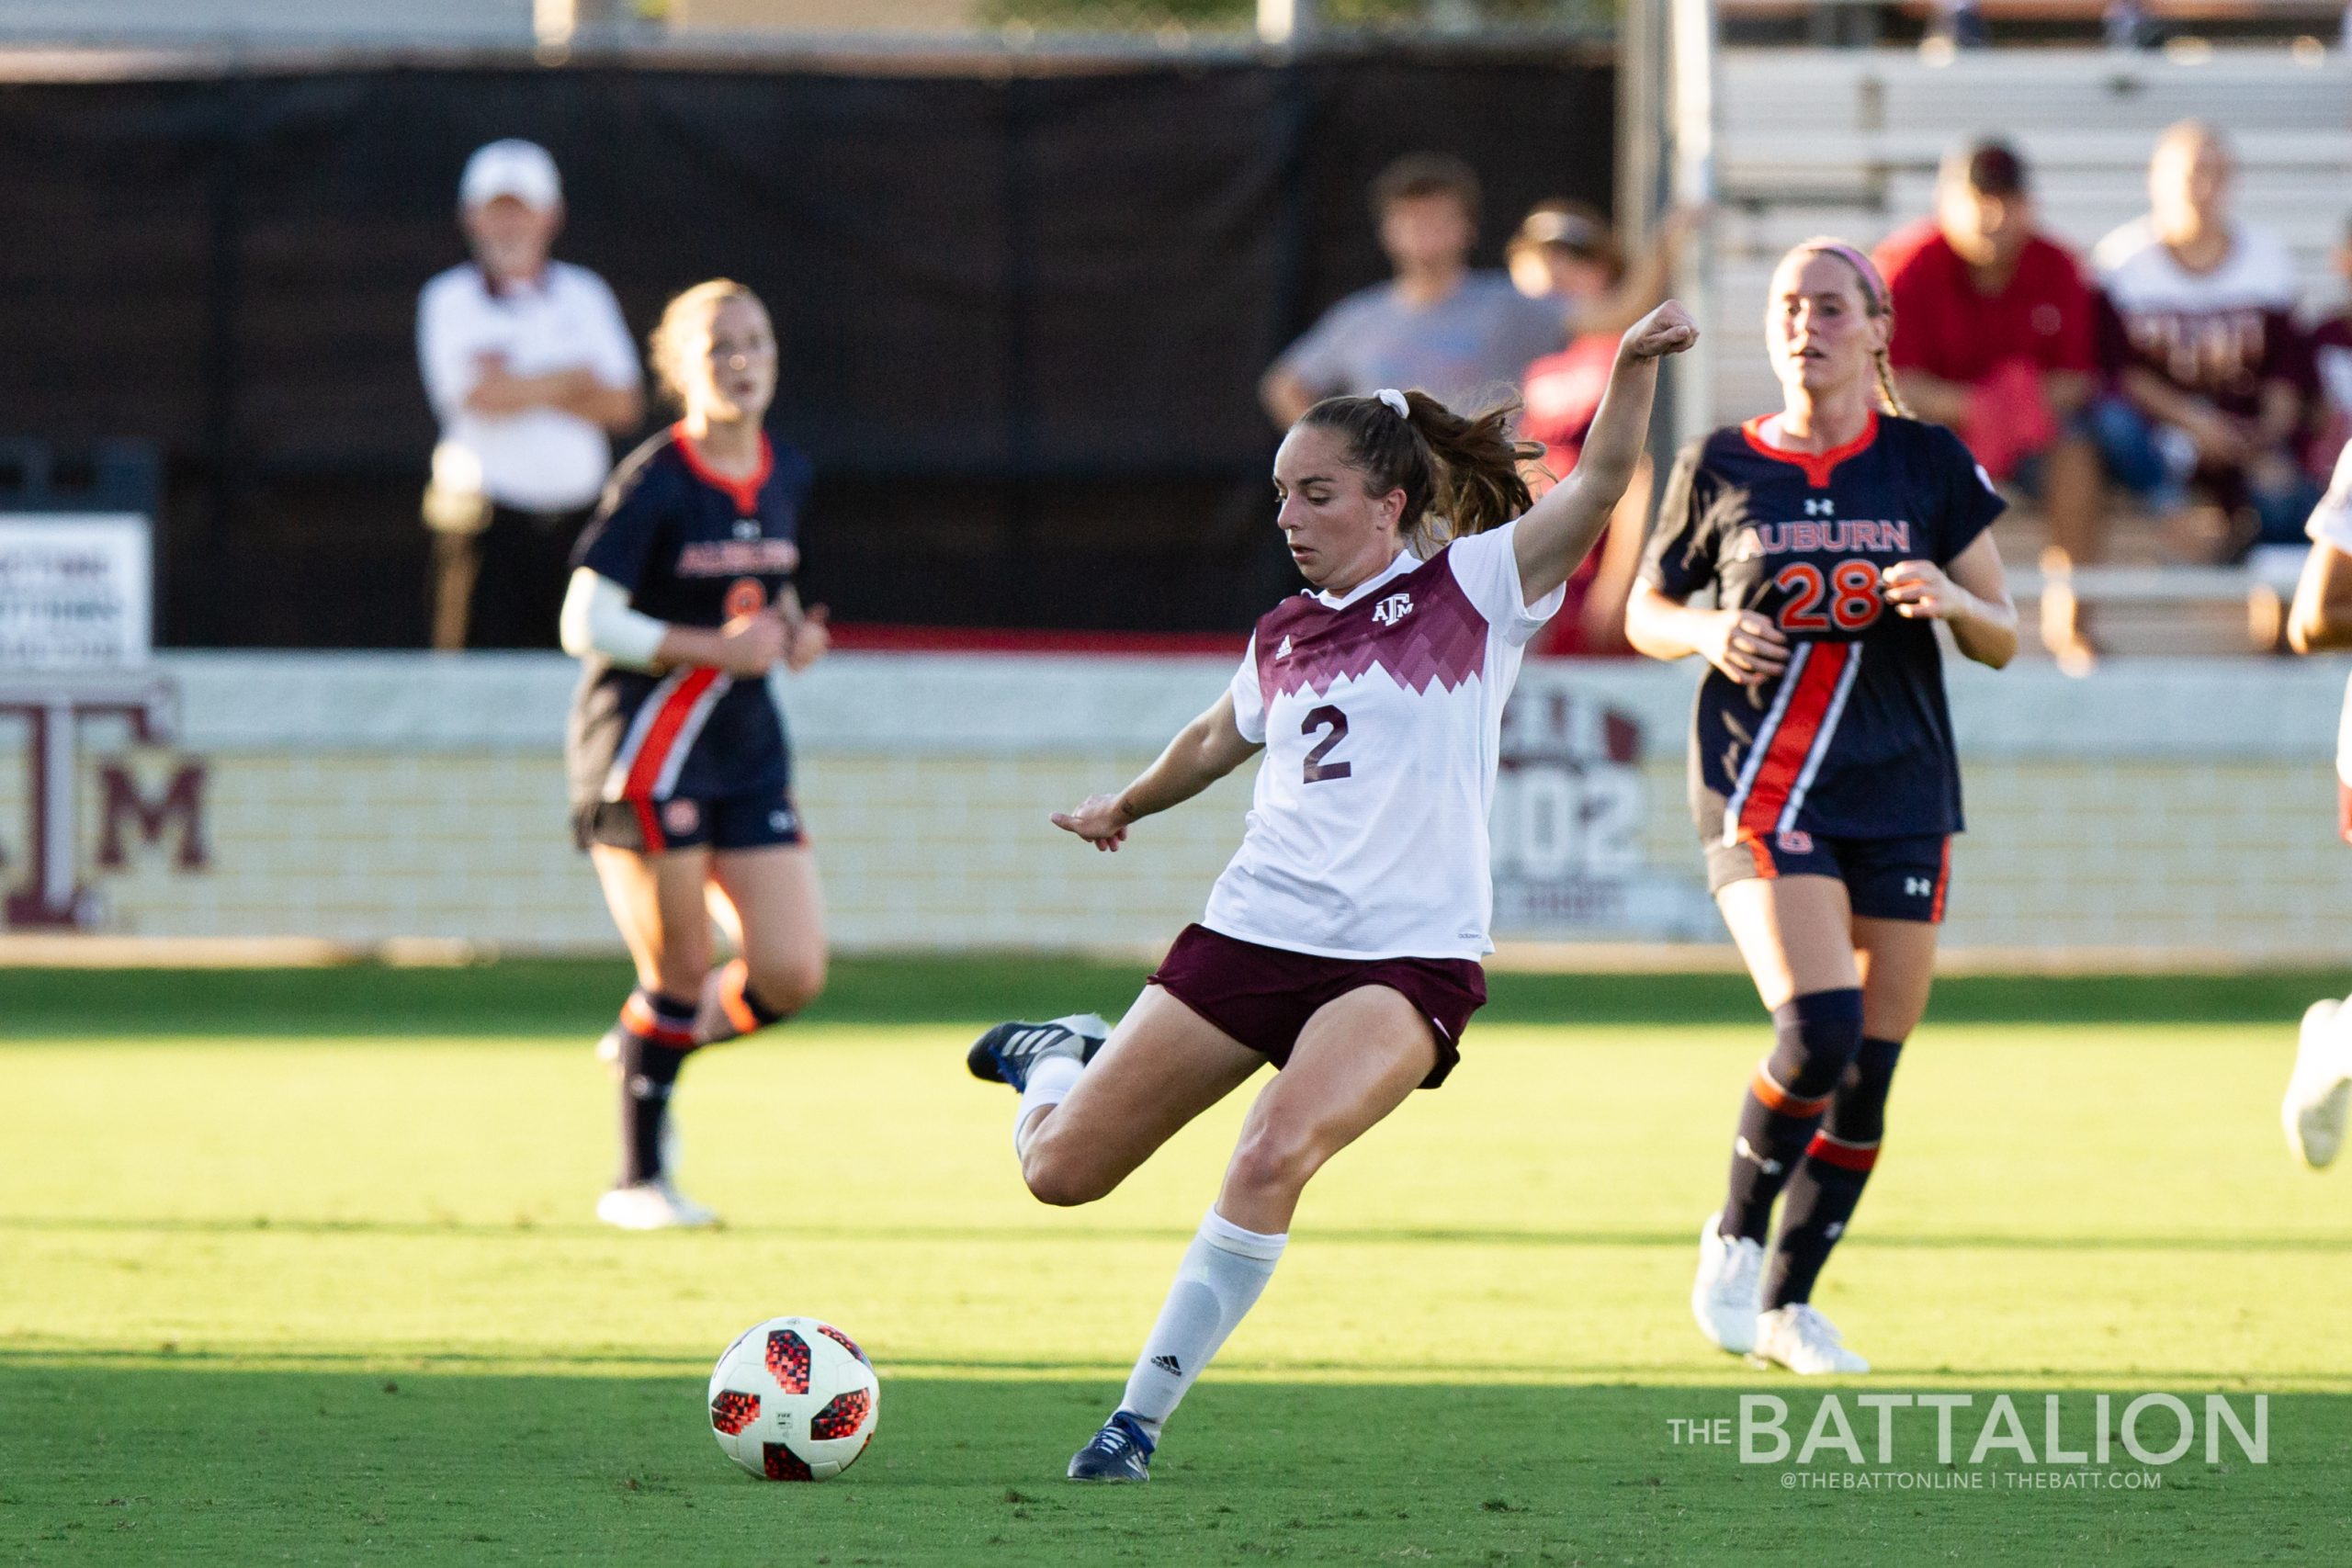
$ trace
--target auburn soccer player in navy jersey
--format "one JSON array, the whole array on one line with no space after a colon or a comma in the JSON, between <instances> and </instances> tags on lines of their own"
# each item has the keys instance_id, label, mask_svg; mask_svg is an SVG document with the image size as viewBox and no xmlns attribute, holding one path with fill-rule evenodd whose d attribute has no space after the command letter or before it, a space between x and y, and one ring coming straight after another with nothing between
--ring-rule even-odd
<instances>
[{"instance_id":1,"label":"auburn soccer player in navy jersey","mask_svg":"<svg viewBox=\"0 0 2352 1568\"><path fill-rule=\"evenodd\" d=\"M1111 1418L1069 1464L1072 1480L1144 1481L1164 1421L1270 1280L1305 1186L1323 1164L1456 1064L1461 1031L1486 996L1482 968L1492 904L1488 833L1501 714L1527 642L1560 606L1565 581L1601 534L1640 457L1658 360L1696 340L1689 317L1670 300L1627 331L1576 472L1532 504L1503 409L1465 419L1420 391L1331 398L1312 406L1289 431L1275 458L1276 521L1309 588L1262 616L1227 691L1126 787L1053 816L1056 825L1105 851L1119 850L1135 823L1193 796L1264 749L1244 839L1197 923L1185 929L1115 1031L1091 1016L997 1026L972 1045L969 1070L1020 1091L1013 1143L1031 1192L1057 1206L1102 1198L1176 1132L1271 1062L1282 1070L1253 1102L1227 1170Z\"/></svg>"},{"instance_id":2,"label":"auburn soccer player in navy jersey","mask_svg":"<svg viewBox=\"0 0 2352 1568\"><path fill-rule=\"evenodd\" d=\"M1868 1371L1809 1301L1816 1275L1850 1217L1879 1152L1885 1100L1900 1047L1925 1011L1948 881L1950 837L1962 829L1960 784L1933 623L1943 622L1964 656L1998 668L2016 652L2016 616L1989 525L2004 505L1957 436L1905 416L1885 355L1894 325L1883 280L1859 250L1825 239L1792 250L1773 275L1765 336L1785 398L1781 412L1706 435L1679 455L1628 610L1627 636L1638 651L1667 660L1699 653L1711 665L1696 698L1690 760L1690 794L1713 893L1775 1024L1777 1044L1755 1073L1740 1113L1725 1205L1705 1224L1692 1310L1711 1341L1807 1372ZM1764 1246L1782 1189L1788 1193L1768 1279ZM1713 608L1687 603L1712 590Z\"/></svg>"},{"instance_id":3,"label":"auburn soccer player in navy jersey","mask_svg":"<svg viewBox=\"0 0 2352 1568\"><path fill-rule=\"evenodd\" d=\"M822 608L803 612L795 589L800 514L811 477L805 457L769 440L762 426L776 381L776 349L771 321L757 297L739 284L716 279L685 291L668 306L651 344L656 375L682 404L682 419L625 460L579 544L562 618L563 647L584 662L566 735L573 824L635 963L638 983L612 1035L623 1098L620 1179L597 1204L600 1219L632 1230L710 1224L715 1216L676 1190L668 1105L682 1066L693 1049L774 1023L805 1005L823 985L826 957L820 888L793 799L786 727L766 679L774 665L804 670L828 648ZM736 935L741 956L713 969L712 914Z\"/></svg>"}]
</instances>

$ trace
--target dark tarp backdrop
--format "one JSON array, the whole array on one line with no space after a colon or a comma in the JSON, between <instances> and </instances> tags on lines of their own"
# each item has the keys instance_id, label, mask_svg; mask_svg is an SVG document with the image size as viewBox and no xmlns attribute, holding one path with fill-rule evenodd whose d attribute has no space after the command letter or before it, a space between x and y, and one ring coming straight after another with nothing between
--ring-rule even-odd
<instances>
[{"instance_id":1,"label":"dark tarp backdrop","mask_svg":"<svg viewBox=\"0 0 2352 1568\"><path fill-rule=\"evenodd\" d=\"M427 543L415 512L434 432L413 361L414 299L424 281L464 254L453 216L457 173L474 146L503 135L544 141L562 167L571 217L557 253L605 276L640 339L670 292L709 275L739 277L775 308L784 355L774 430L810 451L821 475L808 525L806 592L845 621L1167 632L1238 630L1291 584L1264 479L1274 440L1253 392L1267 361L1334 299L1385 276L1363 193L1388 158L1424 147L1464 155L1487 180L1482 265L1532 200L1559 194L1609 205L1613 157L1612 74L1594 55L1420 54L1291 63L1102 63L1040 73L851 75L819 70L370 68L319 73L0 86L1 433L67 443L143 437L165 455L162 636L178 646L421 646Z\"/></svg>"}]
</instances>

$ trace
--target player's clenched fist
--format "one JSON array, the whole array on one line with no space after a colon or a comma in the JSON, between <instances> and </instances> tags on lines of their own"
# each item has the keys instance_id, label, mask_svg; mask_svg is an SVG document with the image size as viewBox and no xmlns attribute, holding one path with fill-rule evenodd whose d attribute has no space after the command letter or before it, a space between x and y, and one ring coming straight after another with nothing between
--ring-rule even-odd
<instances>
[{"instance_id":1,"label":"player's clenched fist","mask_svg":"<svg viewBox=\"0 0 2352 1568\"><path fill-rule=\"evenodd\" d=\"M1699 328L1686 309L1679 301L1668 299L1627 330L1621 343L1621 356L1634 360L1657 359L1685 351L1698 341Z\"/></svg>"},{"instance_id":2,"label":"player's clenched fist","mask_svg":"<svg viewBox=\"0 0 2352 1568\"><path fill-rule=\"evenodd\" d=\"M763 677L784 654L789 635L783 620L771 610L763 610L729 621L720 630L718 667L728 674L743 678Z\"/></svg>"},{"instance_id":3,"label":"player's clenched fist","mask_svg":"<svg viewBox=\"0 0 2352 1568\"><path fill-rule=\"evenodd\" d=\"M1943 570L1929 560L1901 561L1885 569L1883 574L1883 595L1900 615L1918 619L1951 619L1973 601L1953 582Z\"/></svg>"},{"instance_id":4,"label":"player's clenched fist","mask_svg":"<svg viewBox=\"0 0 2352 1568\"><path fill-rule=\"evenodd\" d=\"M1725 609L1702 626L1696 651L1728 678L1742 684L1756 685L1780 676L1785 670L1790 652L1786 638L1770 617L1757 612Z\"/></svg>"}]
</instances>

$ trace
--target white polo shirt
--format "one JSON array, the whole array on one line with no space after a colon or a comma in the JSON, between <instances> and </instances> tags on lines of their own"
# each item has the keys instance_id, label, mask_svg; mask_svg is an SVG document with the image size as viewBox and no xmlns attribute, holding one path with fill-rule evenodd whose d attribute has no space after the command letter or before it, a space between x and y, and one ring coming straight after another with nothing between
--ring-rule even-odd
<instances>
[{"instance_id":1,"label":"white polo shirt","mask_svg":"<svg viewBox=\"0 0 2352 1568\"><path fill-rule=\"evenodd\" d=\"M634 389L641 381L637 350L611 290L594 272L568 264L550 261L537 285L507 287L493 296L482 270L468 263L434 276L420 294L417 349L426 393L440 423L443 441L469 452L480 461L484 491L492 502L525 511L561 511L585 507L595 502L611 469L611 450L605 432L590 420L546 407L496 418L469 412L463 405L478 381L480 356L499 354L512 373L527 376L585 367L606 387Z\"/></svg>"}]
</instances>

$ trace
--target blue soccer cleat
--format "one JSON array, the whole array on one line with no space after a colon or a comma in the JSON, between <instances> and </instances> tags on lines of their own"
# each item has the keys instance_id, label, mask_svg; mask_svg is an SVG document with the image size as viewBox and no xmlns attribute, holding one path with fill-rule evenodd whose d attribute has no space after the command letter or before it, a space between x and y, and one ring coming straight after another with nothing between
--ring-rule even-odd
<instances>
[{"instance_id":1,"label":"blue soccer cleat","mask_svg":"<svg viewBox=\"0 0 2352 1568\"><path fill-rule=\"evenodd\" d=\"M1149 1478L1149 1461L1156 1446L1133 1417L1124 1411L1114 1414L1085 1447L1072 1457L1067 1477L1075 1481L1118 1483L1147 1482Z\"/></svg>"},{"instance_id":2,"label":"blue soccer cleat","mask_svg":"<svg viewBox=\"0 0 2352 1568\"><path fill-rule=\"evenodd\" d=\"M1046 1022L1009 1021L993 1027L977 1039L967 1052L967 1066L973 1076L985 1081L1001 1082L1023 1091L1036 1063L1050 1057L1066 1056L1082 1065L1090 1061L1106 1041L1110 1028L1099 1015L1071 1015Z\"/></svg>"}]
</instances>

